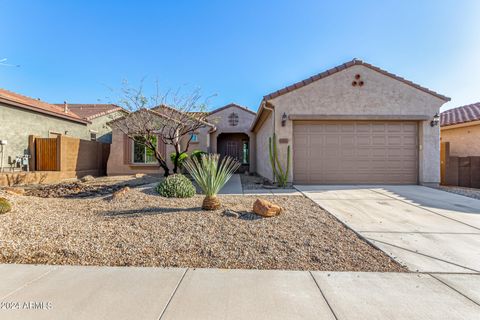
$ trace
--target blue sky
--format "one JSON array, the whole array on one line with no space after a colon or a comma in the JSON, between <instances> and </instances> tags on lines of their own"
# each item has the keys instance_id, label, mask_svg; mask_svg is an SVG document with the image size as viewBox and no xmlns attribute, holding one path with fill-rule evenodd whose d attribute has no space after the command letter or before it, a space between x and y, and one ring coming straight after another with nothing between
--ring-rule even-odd
<instances>
[{"instance_id":1,"label":"blue sky","mask_svg":"<svg viewBox=\"0 0 480 320\"><path fill-rule=\"evenodd\" d=\"M210 102L212 109L233 101L256 110L263 95L357 57L453 98L443 109L480 101L480 1L420 1L301 1L130 1L0 1L0 57L22 67L0 67L0 87L51 102L92 103L113 100L110 88L120 88L123 79L135 84L144 77L147 85L158 79L162 90L200 87L205 96L216 95Z\"/></svg>"}]
</instances>

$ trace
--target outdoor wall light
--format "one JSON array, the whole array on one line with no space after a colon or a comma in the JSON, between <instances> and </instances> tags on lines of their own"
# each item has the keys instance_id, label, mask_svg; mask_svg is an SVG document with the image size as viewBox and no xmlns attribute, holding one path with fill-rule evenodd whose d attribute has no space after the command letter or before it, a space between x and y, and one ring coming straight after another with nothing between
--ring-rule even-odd
<instances>
[{"instance_id":1,"label":"outdoor wall light","mask_svg":"<svg viewBox=\"0 0 480 320\"><path fill-rule=\"evenodd\" d=\"M433 127L438 125L440 121L440 117L438 113L434 115L433 119L430 124L432 128Z\"/></svg>"},{"instance_id":2,"label":"outdoor wall light","mask_svg":"<svg viewBox=\"0 0 480 320\"><path fill-rule=\"evenodd\" d=\"M283 113L281 120L281 124L283 128L286 124L287 118L287 117L286 113Z\"/></svg>"}]
</instances>

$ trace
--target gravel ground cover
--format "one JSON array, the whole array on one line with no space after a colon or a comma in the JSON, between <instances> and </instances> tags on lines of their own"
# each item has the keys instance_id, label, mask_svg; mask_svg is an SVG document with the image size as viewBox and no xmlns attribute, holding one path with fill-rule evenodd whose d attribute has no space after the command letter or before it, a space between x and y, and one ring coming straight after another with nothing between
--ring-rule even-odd
<instances>
[{"instance_id":1,"label":"gravel ground cover","mask_svg":"<svg viewBox=\"0 0 480 320\"><path fill-rule=\"evenodd\" d=\"M123 176L101 177L87 182L75 181L65 182L57 184L37 185L25 187L26 195L40 197L44 198L61 197L81 198L86 197L103 196L108 195L127 186L130 187L136 187L160 181L161 177L146 175L138 178L134 176Z\"/></svg>"},{"instance_id":2,"label":"gravel ground cover","mask_svg":"<svg viewBox=\"0 0 480 320\"><path fill-rule=\"evenodd\" d=\"M249 175L240 174L241 181L243 190L251 190L262 189L263 187L263 178L253 174Z\"/></svg>"},{"instance_id":3,"label":"gravel ground cover","mask_svg":"<svg viewBox=\"0 0 480 320\"><path fill-rule=\"evenodd\" d=\"M153 185L130 190L123 199L113 200L108 196L81 198L44 198L6 194L0 190L0 195L8 198L13 204L12 212L0 216L0 263L59 264L86 265L227 268L353 271L407 271L382 252L368 244L312 202L302 196L270 196L264 198L280 205L285 209L281 215L273 218L261 218L251 213L252 205L257 197L247 196L221 196L223 208L217 211L205 212L200 209L202 196L198 196L188 199L170 199L161 197L153 191Z\"/></svg>"},{"instance_id":4,"label":"gravel ground cover","mask_svg":"<svg viewBox=\"0 0 480 320\"><path fill-rule=\"evenodd\" d=\"M462 187L454 186L439 186L435 188L437 188L441 190L461 195L480 200L480 189Z\"/></svg>"}]
</instances>

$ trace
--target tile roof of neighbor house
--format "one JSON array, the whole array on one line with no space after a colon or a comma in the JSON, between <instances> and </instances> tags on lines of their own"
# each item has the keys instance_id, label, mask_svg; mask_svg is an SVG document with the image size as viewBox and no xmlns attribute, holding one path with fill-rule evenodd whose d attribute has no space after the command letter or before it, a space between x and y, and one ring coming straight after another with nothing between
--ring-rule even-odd
<instances>
[{"instance_id":1,"label":"tile roof of neighbor house","mask_svg":"<svg viewBox=\"0 0 480 320\"><path fill-rule=\"evenodd\" d=\"M440 116L440 123L442 127L464 123L475 121L480 121L480 102L476 103L459 107L442 112Z\"/></svg>"},{"instance_id":2,"label":"tile roof of neighbor house","mask_svg":"<svg viewBox=\"0 0 480 320\"><path fill-rule=\"evenodd\" d=\"M10 105L29 110L73 121L83 123L89 123L89 121L81 118L80 116L72 112L65 112L63 107L61 107L36 99L32 98L0 88L0 101Z\"/></svg>"},{"instance_id":3,"label":"tile roof of neighbor house","mask_svg":"<svg viewBox=\"0 0 480 320\"><path fill-rule=\"evenodd\" d=\"M107 115L114 112L119 111L126 111L119 106L114 104L73 104L67 103L68 109L82 118L89 120L91 120L101 116ZM54 104L63 108L64 104Z\"/></svg>"},{"instance_id":4,"label":"tile roof of neighbor house","mask_svg":"<svg viewBox=\"0 0 480 320\"><path fill-rule=\"evenodd\" d=\"M361 65L366 67L402 82L413 87L417 89L425 92L437 97L445 101L450 101L450 98L435 92L427 88L421 86L403 78L377 67L358 59L354 59L350 61L330 69L306 79L293 84L282 89L278 90L263 97L263 102L277 97L307 85L313 82L326 77L343 70L355 65Z\"/></svg>"}]
</instances>

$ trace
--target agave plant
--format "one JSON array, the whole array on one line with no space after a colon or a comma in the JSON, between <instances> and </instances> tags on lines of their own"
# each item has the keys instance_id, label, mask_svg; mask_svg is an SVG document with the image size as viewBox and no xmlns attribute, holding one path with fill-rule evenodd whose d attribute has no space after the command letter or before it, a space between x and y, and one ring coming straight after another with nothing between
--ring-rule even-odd
<instances>
[{"instance_id":1,"label":"agave plant","mask_svg":"<svg viewBox=\"0 0 480 320\"><path fill-rule=\"evenodd\" d=\"M220 162L220 158L218 154L207 154L200 157L202 158L193 157L189 158L184 164L184 166L202 190L205 195L202 206L202 209L207 210L217 210L220 206L220 202L217 196L218 193L239 167L240 163L233 158L226 156Z\"/></svg>"}]
</instances>

